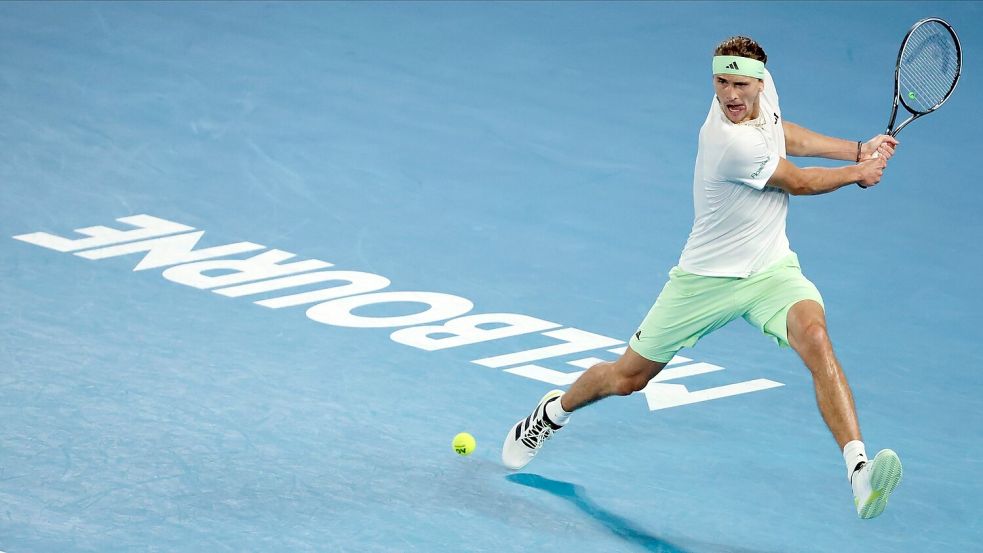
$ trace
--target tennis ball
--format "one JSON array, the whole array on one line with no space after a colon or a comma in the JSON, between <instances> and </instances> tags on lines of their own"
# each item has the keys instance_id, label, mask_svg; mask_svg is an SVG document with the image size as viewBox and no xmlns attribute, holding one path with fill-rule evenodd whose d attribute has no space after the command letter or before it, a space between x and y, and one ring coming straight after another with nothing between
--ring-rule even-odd
<instances>
[{"instance_id":1,"label":"tennis ball","mask_svg":"<svg viewBox=\"0 0 983 553\"><path fill-rule=\"evenodd\" d=\"M913 100L916 99L916 93L913 91L909 91L908 96L908 98Z\"/></svg>"},{"instance_id":2,"label":"tennis ball","mask_svg":"<svg viewBox=\"0 0 983 553\"><path fill-rule=\"evenodd\" d=\"M462 456L470 455L474 450L476 446L475 438L470 434L466 432L463 432L458 434L453 438L452 445L453 450L458 454Z\"/></svg>"}]
</instances>

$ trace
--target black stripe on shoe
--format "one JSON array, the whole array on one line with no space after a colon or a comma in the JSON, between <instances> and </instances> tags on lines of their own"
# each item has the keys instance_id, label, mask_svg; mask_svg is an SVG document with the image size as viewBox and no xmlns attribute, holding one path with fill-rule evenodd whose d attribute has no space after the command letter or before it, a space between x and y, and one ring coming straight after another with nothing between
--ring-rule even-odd
<instances>
[{"instance_id":1,"label":"black stripe on shoe","mask_svg":"<svg viewBox=\"0 0 983 553\"><path fill-rule=\"evenodd\" d=\"M560 396L556 396L543 403L543 418L549 425L551 427L555 430L559 430L563 425L558 425L552 421L549 417L547 412L545 406L552 401L559 400Z\"/></svg>"}]
</instances>

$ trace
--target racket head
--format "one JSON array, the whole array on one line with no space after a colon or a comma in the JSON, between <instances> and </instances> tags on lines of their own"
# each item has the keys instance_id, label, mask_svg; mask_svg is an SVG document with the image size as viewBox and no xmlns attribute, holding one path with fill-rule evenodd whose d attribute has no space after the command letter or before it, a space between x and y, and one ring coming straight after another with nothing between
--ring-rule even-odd
<instances>
[{"instance_id":1,"label":"racket head","mask_svg":"<svg viewBox=\"0 0 983 553\"><path fill-rule=\"evenodd\" d=\"M895 78L896 101L900 102L908 111L917 116L929 113L939 108L952 94L960 78L962 61L961 48L958 37L950 24L939 18L931 17L916 22L905 37L900 48L896 67Z\"/></svg>"}]
</instances>

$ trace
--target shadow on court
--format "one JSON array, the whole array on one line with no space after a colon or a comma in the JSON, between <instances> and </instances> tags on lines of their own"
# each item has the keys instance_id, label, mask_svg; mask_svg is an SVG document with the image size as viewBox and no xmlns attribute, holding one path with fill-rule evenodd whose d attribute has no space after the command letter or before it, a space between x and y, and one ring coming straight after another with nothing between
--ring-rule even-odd
<instances>
[{"instance_id":1,"label":"shadow on court","mask_svg":"<svg viewBox=\"0 0 983 553\"><path fill-rule=\"evenodd\" d=\"M588 498L585 489L581 486L567 482L549 479L535 474L521 473L505 476L508 481L525 486L542 490L572 503L579 509L594 519L617 536L648 551L658 553L695 553L699 552L730 553L765 553L745 549L718 545L700 544L694 549L684 547L655 536L641 528L634 522L609 511Z\"/></svg>"},{"instance_id":2,"label":"shadow on court","mask_svg":"<svg viewBox=\"0 0 983 553\"><path fill-rule=\"evenodd\" d=\"M648 551L662 553L694 553L648 533L629 520L608 511L588 498L583 487L568 482L553 480L534 474L521 473L505 476L509 481L522 485L543 490L556 496L571 502L582 511L596 520L616 535L627 541L642 547Z\"/></svg>"}]
</instances>

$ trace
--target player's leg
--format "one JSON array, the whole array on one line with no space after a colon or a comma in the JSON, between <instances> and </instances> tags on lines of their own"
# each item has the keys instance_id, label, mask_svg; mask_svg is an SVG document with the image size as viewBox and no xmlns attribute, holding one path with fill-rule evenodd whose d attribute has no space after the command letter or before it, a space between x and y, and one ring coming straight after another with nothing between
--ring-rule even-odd
<instances>
[{"instance_id":1,"label":"player's leg","mask_svg":"<svg viewBox=\"0 0 983 553\"><path fill-rule=\"evenodd\" d=\"M693 346L701 337L740 315L730 307L730 287L735 279L724 279L694 275L675 268L670 272L670 278L621 357L617 361L598 363L583 373L573 384L568 392L554 390L543 396L531 414L514 424L506 436L502 451L503 464L516 470L526 465L555 431L561 429L573 411L611 395L628 395L645 387L672 358L679 349Z\"/></svg>"},{"instance_id":2,"label":"player's leg","mask_svg":"<svg viewBox=\"0 0 983 553\"><path fill-rule=\"evenodd\" d=\"M861 440L852 394L841 366L835 355L828 334L822 298L817 288L802 273L796 255L792 254L746 280L739 290L742 302L747 305L746 319L784 347L791 346L799 355L812 374L818 407L827 425L841 449L849 443Z\"/></svg>"},{"instance_id":3,"label":"player's leg","mask_svg":"<svg viewBox=\"0 0 983 553\"><path fill-rule=\"evenodd\" d=\"M665 367L666 363L647 359L629 347L624 354L615 362L602 362L594 365L578 378L566 393L560 399L562 409L569 413L602 399L614 395L626 396L641 390Z\"/></svg>"},{"instance_id":4,"label":"player's leg","mask_svg":"<svg viewBox=\"0 0 983 553\"><path fill-rule=\"evenodd\" d=\"M835 355L828 332L822 298L817 289L802 273L796 256L792 254L767 269L747 279L739 292L743 304L747 306L746 319L776 340L779 345L793 347L810 371L813 378L816 400L823 418L841 449L849 478L853 489L858 514L864 519L879 515L885 507L887 498L900 481L901 465L897 456L892 450L883 450L871 461L867 461L857 419L853 397L842 368Z\"/></svg>"},{"instance_id":5,"label":"player's leg","mask_svg":"<svg viewBox=\"0 0 983 553\"><path fill-rule=\"evenodd\" d=\"M827 330L825 315L822 305L813 300L804 300L796 303L789 309L787 316L787 336L789 345L797 352L812 375L816 399L821 414L841 450L849 442L862 439L856 413L855 405L851 390L841 366L835 355Z\"/></svg>"},{"instance_id":6,"label":"player's leg","mask_svg":"<svg viewBox=\"0 0 983 553\"><path fill-rule=\"evenodd\" d=\"M873 518L882 513L890 495L899 484L902 474L902 466L896 453L888 449L880 451L872 461L867 461L857 419L855 406L851 390L839 362L836 358L827 331L824 311L820 304L811 300L804 300L793 305L787 315L787 327L788 341L800 356L812 374L817 402L823 418L843 452L855 499L858 515L863 518Z\"/></svg>"},{"instance_id":7,"label":"player's leg","mask_svg":"<svg viewBox=\"0 0 983 553\"><path fill-rule=\"evenodd\" d=\"M574 410L613 395L628 395L643 388L665 366L665 362L652 361L640 355L629 346L624 354L616 361L595 364L581 375L567 392L555 390L549 392L541 398L537 406L529 416L515 424L506 436L502 451L502 462L509 468L518 469L529 463L545 442L556 431L563 427Z\"/></svg>"}]
</instances>

